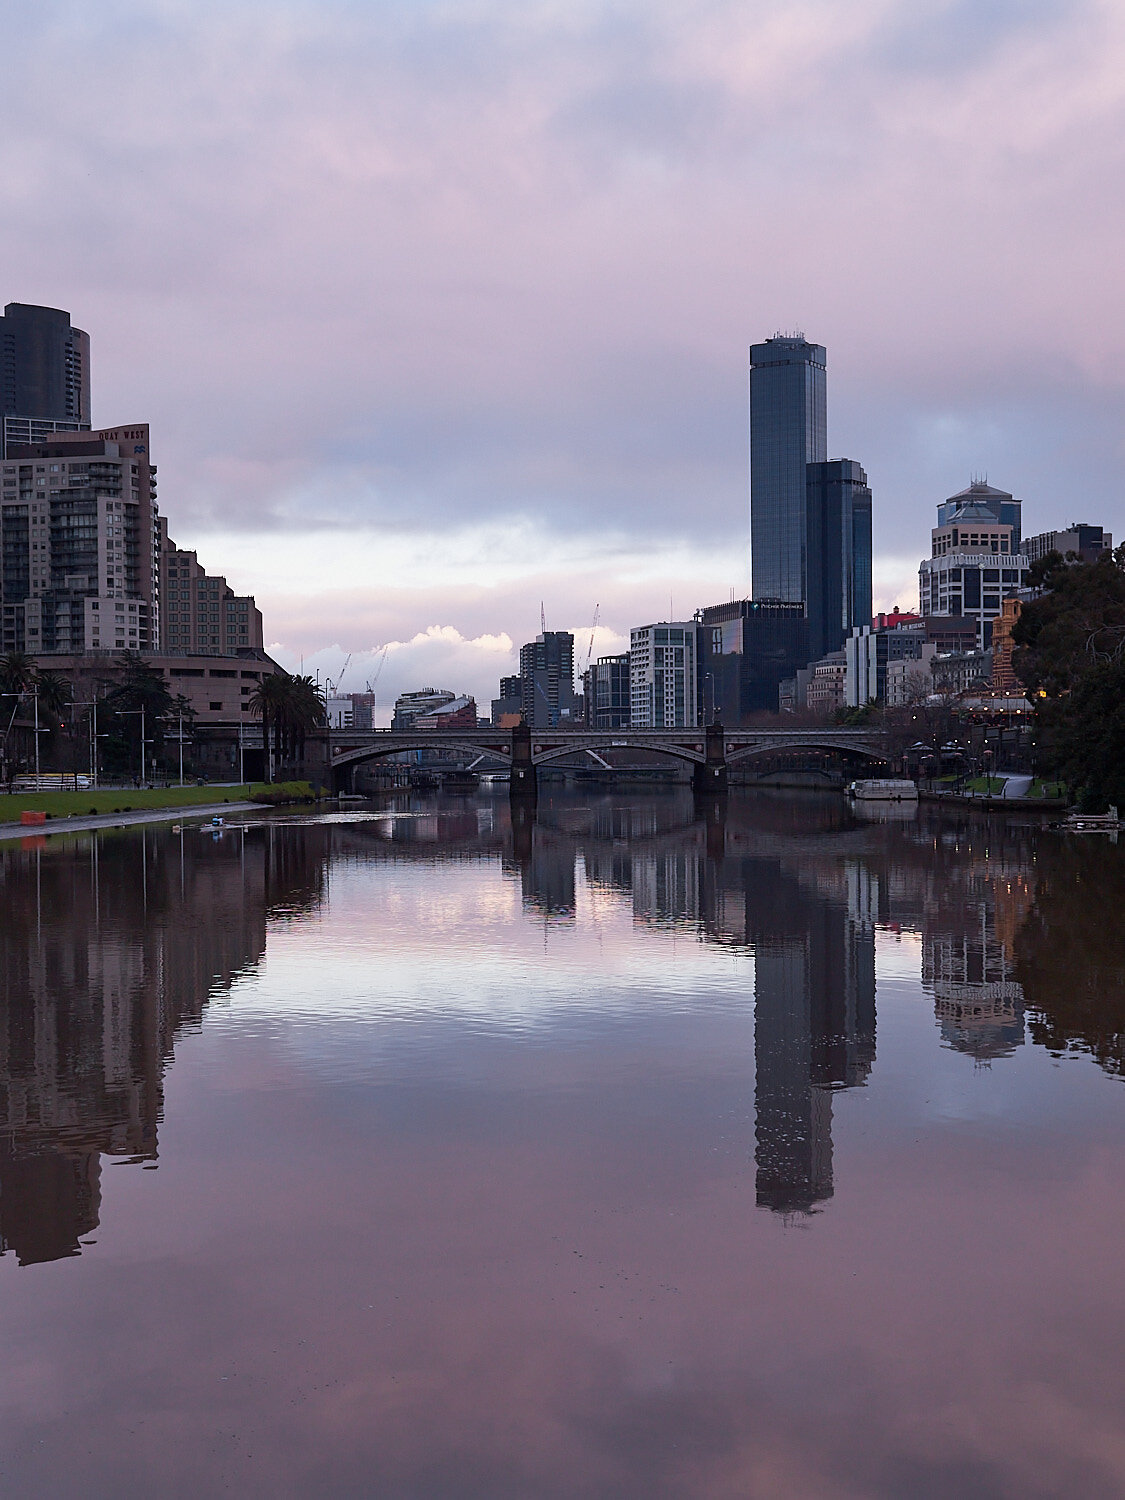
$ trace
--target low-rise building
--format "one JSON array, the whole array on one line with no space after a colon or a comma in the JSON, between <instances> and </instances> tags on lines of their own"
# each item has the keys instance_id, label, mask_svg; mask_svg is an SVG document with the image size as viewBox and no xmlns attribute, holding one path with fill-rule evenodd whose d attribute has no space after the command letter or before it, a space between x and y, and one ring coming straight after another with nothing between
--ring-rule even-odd
<instances>
[{"instance_id":1,"label":"low-rise building","mask_svg":"<svg viewBox=\"0 0 1125 1500\"><path fill-rule=\"evenodd\" d=\"M846 653L843 648L825 656L810 667L805 692L805 705L809 710L827 718L844 705L847 664Z\"/></svg>"},{"instance_id":2,"label":"low-rise building","mask_svg":"<svg viewBox=\"0 0 1125 1500\"><path fill-rule=\"evenodd\" d=\"M1023 549L1030 562L1035 562L1051 552L1059 552L1065 559L1081 562L1094 562L1104 553L1112 551L1112 535L1101 527L1085 523L1074 522L1064 531L1048 531L1026 539Z\"/></svg>"},{"instance_id":3,"label":"low-rise building","mask_svg":"<svg viewBox=\"0 0 1125 1500\"><path fill-rule=\"evenodd\" d=\"M888 661L886 671L885 703L887 708L906 708L924 701L934 690L931 666L937 652L937 646L931 642L923 642L920 657Z\"/></svg>"},{"instance_id":4,"label":"low-rise building","mask_svg":"<svg viewBox=\"0 0 1125 1500\"><path fill-rule=\"evenodd\" d=\"M952 697L971 692L990 692L992 679L993 655L990 649L935 656L931 664L934 692L943 696Z\"/></svg>"},{"instance_id":5,"label":"low-rise building","mask_svg":"<svg viewBox=\"0 0 1125 1500\"><path fill-rule=\"evenodd\" d=\"M477 711L474 697L461 696L416 715L413 721L413 728L417 730L432 731L444 731L456 729L475 729L477 725Z\"/></svg>"},{"instance_id":6,"label":"low-rise building","mask_svg":"<svg viewBox=\"0 0 1125 1500\"><path fill-rule=\"evenodd\" d=\"M160 541L160 637L166 653L220 655L243 649L263 650L263 619L252 596L237 596L223 575L211 575L199 562L195 551L178 547L168 536L166 518L158 517Z\"/></svg>"}]
</instances>

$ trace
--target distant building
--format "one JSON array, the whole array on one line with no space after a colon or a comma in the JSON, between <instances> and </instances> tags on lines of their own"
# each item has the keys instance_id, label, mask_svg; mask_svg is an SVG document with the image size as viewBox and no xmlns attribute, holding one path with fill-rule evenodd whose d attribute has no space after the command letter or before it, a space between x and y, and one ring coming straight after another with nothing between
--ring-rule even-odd
<instances>
[{"instance_id":1,"label":"distant building","mask_svg":"<svg viewBox=\"0 0 1125 1500\"><path fill-rule=\"evenodd\" d=\"M809 653L816 657L840 648L852 627L870 622L872 607L872 497L863 468L852 460L834 460L807 465L805 592Z\"/></svg>"},{"instance_id":2,"label":"distant building","mask_svg":"<svg viewBox=\"0 0 1125 1500\"><path fill-rule=\"evenodd\" d=\"M799 336L778 335L750 348L749 392L752 583L754 598L804 603L806 598L807 494L807 466L827 459L826 410L826 349Z\"/></svg>"},{"instance_id":3,"label":"distant building","mask_svg":"<svg viewBox=\"0 0 1125 1500\"><path fill-rule=\"evenodd\" d=\"M88 430L90 425L90 342L87 333L72 326L69 313L59 309L10 302L0 318L0 459L7 454L10 441L31 444L49 440L56 432Z\"/></svg>"},{"instance_id":4,"label":"distant building","mask_svg":"<svg viewBox=\"0 0 1125 1500\"><path fill-rule=\"evenodd\" d=\"M993 669L993 655L991 650L975 650L970 652L956 653L934 657L931 668L935 693L952 697L975 691L987 691L991 689Z\"/></svg>"},{"instance_id":5,"label":"distant building","mask_svg":"<svg viewBox=\"0 0 1125 1500\"><path fill-rule=\"evenodd\" d=\"M1033 563L1052 551L1060 553L1064 558L1070 558L1073 553L1075 560L1083 562L1096 561L1103 553L1112 551L1112 536L1100 526L1074 522L1064 531L1045 532L1027 539L1023 549L1030 562Z\"/></svg>"},{"instance_id":6,"label":"distant building","mask_svg":"<svg viewBox=\"0 0 1125 1500\"><path fill-rule=\"evenodd\" d=\"M568 632L543 632L534 641L523 645L520 654L521 703L524 720L535 727L556 727L561 723L574 722L578 717L574 688L574 636Z\"/></svg>"},{"instance_id":7,"label":"distant building","mask_svg":"<svg viewBox=\"0 0 1125 1500\"><path fill-rule=\"evenodd\" d=\"M634 628L630 634L630 721L633 728L666 728L695 726L700 722L698 625L693 621L660 623Z\"/></svg>"},{"instance_id":8,"label":"distant building","mask_svg":"<svg viewBox=\"0 0 1125 1500\"><path fill-rule=\"evenodd\" d=\"M931 642L922 642L920 656L887 661L885 684L885 704L887 708L894 709L910 707L925 700L934 690L932 664L937 652L937 646Z\"/></svg>"},{"instance_id":9,"label":"distant building","mask_svg":"<svg viewBox=\"0 0 1125 1500\"><path fill-rule=\"evenodd\" d=\"M894 629L905 625L919 623L922 617L917 614L902 611L896 606L892 612L881 612L873 617L870 623L873 629ZM858 620L854 623L863 623Z\"/></svg>"},{"instance_id":10,"label":"distant building","mask_svg":"<svg viewBox=\"0 0 1125 1500\"><path fill-rule=\"evenodd\" d=\"M512 725L522 719L522 696L521 679L514 675L500 678L500 696L491 700L491 718L494 726L505 727Z\"/></svg>"},{"instance_id":11,"label":"distant building","mask_svg":"<svg viewBox=\"0 0 1125 1500\"><path fill-rule=\"evenodd\" d=\"M846 668L846 653L844 648L828 654L810 667L805 690L805 706L811 711L825 717L830 716L845 703Z\"/></svg>"},{"instance_id":12,"label":"distant building","mask_svg":"<svg viewBox=\"0 0 1125 1500\"><path fill-rule=\"evenodd\" d=\"M809 656L808 624L803 603L753 599L733 601L704 608L700 613L700 692L705 719L736 728L750 715L778 710L780 683L806 664Z\"/></svg>"},{"instance_id":13,"label":"distant building","mask_svg":"<svg viewBox=\"0 0 1125 1500\"><path fill-rule=\"evenodd\" d=\"M371 730L374 726L375 696L374 692L356 692L348 695L328 697L325 703L328 726L335 729Z\"/></svg>"},{"instance_id":14,"label":"distant building","mask_svg":"<svg viewBox=\"0 0 1125 1500\"><path fill-rule=\"evenodd\" d=\"M395 730L407 730L412 728L418 716L453 702L457 695L450 691L437 689L431 687L400 695L396 701L391 727Z\"/></svg>"},{"instance_id":15,"label":"distant building","mask_svg":"<svg viewBox=\"0 0 1125 1500\"><path fill-rule=\"evenodd\" d=\"M459 729L475 729L477 725L477 712L474 698L470 697L456 698L418 714L414 719L412 727L417 730L440 731Z\"/></svg>"},{"instance_id":16,"label":"distant building","mask_svg":"<svg viewBox=\"0 0 1125 1500\"><path fill-rule=\"evenodd\" d=\"M923 631L915 627L884 631L874 631L868 626L855 628L845 644L846 667L845 686L845 702L848 707L858 707L872 701L886 702L887 664L897 661L920 662L926 642Z\"/></svg>"},{"instance_id":17,"label":"distant building","mask_svg":"<svg viewBox=\"0 0 1125 1500\"><path fill-rule=\"evenodd\" d=\"M625 728L630 724L631 698L630 657L629 653L601 657L591 664L585 676L586 720L588 726L598 730Z\"/></svg>"},{"instance_id":18,"label":"distant building","mask_svg":"<svg viewBox=\"0 0 1125 1500\"><path fill-rule=\"evenodd\" d=\"M1023 692L1023 688L1013 669L1013 657L1014 643L1012 639L1012 632L1022 610L1021 600L1013 597L1003 601L1000 615L993 621L992 638L992 671L991 684L994 690L1005 693Z\"/></svg>"},{"instance_id":19,"label":"distant building","mask_svg":"<svg viewBox=\"0 0 1125 1500\"><path fill-rule=\"evenodd\" d=\"M967 506L973 506L978 514L986 514L997 523L1011 527L1012 552L1017 553L1021 551L1022 524L1022 502L1016 499L1009 493L991 486L984 480L973 480L969 486L938 505L937 512L938 528L951 524L956 514Z\"/></svg>"},{"instance_id":20,"label":"distant building","mask_svg":"<svg viewBox=\"0 0 1125 1500\"><path fill-rule=\"evenodd\" d=\"M920 611L924 615L963 615L976 623L978 648L985 649L991 644L992 621L1000 612L1001 600L1024 586L1029 559L1019 551L1018 533L1009 520L998 520L998 514L1013 515L1012 506L1019 506L1005 493L974 484L965 495L988 491L985 499L968 498L952 509L953 499L939 506L939 524L932 532L932 555L919 566Z\"/></svg>"}]
</instances>

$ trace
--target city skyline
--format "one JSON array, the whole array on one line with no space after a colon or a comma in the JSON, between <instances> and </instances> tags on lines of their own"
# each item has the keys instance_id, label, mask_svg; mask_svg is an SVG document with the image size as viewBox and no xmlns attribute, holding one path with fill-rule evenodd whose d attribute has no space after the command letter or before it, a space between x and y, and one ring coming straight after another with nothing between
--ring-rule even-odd
<instances>
[{"instance_id":1,"label":"city skyline","mask_svg":"<svg viewBox=\"0 0 1125 1500\"><path fill-rule=\"evenodd\" d=\"M43 115L33 100L71 45L48 14L19 4L11 28L0 117L14 164L2 192L6 298L66 308L93 339L96 420L147 419L157 437L170 530L184 546L221 561L238 589L255 592L285 664L336 672L344 655L390 643L382 690L442 681L487 697L546 602L549 627L587 633L595 601L604 603L596 655L622 649L629 625L749 592L744 353L750 342L797 323L832 352L833 406L827 452L860 457L876 499L875 607L909 603L936 502L982 472L1024 500L1030 533L1087 515L1122 533L1117 490L1121 396L1114 360L1116 203L1102 192L1120 131L1123 25L1110 7L1092 4L968 14L861 5L769 16L714 3L683 14L592 7L570 21L501 7L471 20L389 6L249 9L160 15L130 4L80 23L107 71L71 82L62 114ZM814 226L846 211L849 235L829 241ZM304 75L306 48L318 57L318 86ZM103 88L123 102L108 120Z\"/></svg>"}]
</instances>

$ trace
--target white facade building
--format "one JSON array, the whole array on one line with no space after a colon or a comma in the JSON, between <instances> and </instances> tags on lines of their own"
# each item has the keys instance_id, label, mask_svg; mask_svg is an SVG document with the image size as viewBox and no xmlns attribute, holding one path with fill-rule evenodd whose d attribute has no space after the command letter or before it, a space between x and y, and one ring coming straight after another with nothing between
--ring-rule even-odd
<instances>
[{"instance_id":1,"label":"white facade building","mask_svg":"<svg viewBox=\"0 0 1125 1500\"><path fill-rule=\"evenodd\" d=\"M1026 555L1013 549L1013 526L999 522L986 506L968 502L953 513L945 524L932 530L932 556L921 563L919 571L920 614L925 615L962 615L976 622L978 649L987 649L991 642L992 621L1000 614L1002 599L1025 585L1029 563Z\"/></svg>"},{"instance_id":2,"label":"white facade building","mask_svg":"<svg viewBox=\"0 0 1125 1500\"><path fill-rule=\"evenodd\" d=\"M698 679L699 627L694 621L684 622L663 622L633 629L630 636L630 719L633 728L695 727L699 723L698 702Z\"/></svg>"}]
</instances>

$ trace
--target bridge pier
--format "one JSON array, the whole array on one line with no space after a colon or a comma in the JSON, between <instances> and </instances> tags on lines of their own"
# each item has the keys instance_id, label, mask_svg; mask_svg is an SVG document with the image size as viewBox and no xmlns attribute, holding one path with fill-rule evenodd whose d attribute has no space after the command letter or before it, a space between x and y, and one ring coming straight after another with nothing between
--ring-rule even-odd
<instances>
[{"instance_id":1,"label":"bridge pier","mask_svg":"<svg viewBox=\"0 0 1125 1500\"><path fill-rule=\"evenodd\" d=\"M509 792L511 800L534 803L537 799L537 771L532 757L531 730L527 724L521 722L511 730L511 763Z\"/></svg>"},{"instance_id":2,"label":"bridge pier","mask_svg":"<svg viewBox=\"0 0 1125 1500\"><path fill-rule=\"evenodd\" d=\"M693 772L693 789L696 793L719 794L727 792L728 770L726 759L725 732L722 724L708 724L706 728L706 758L704 763L696 765Z\"/></svg>"}]
</instances>

